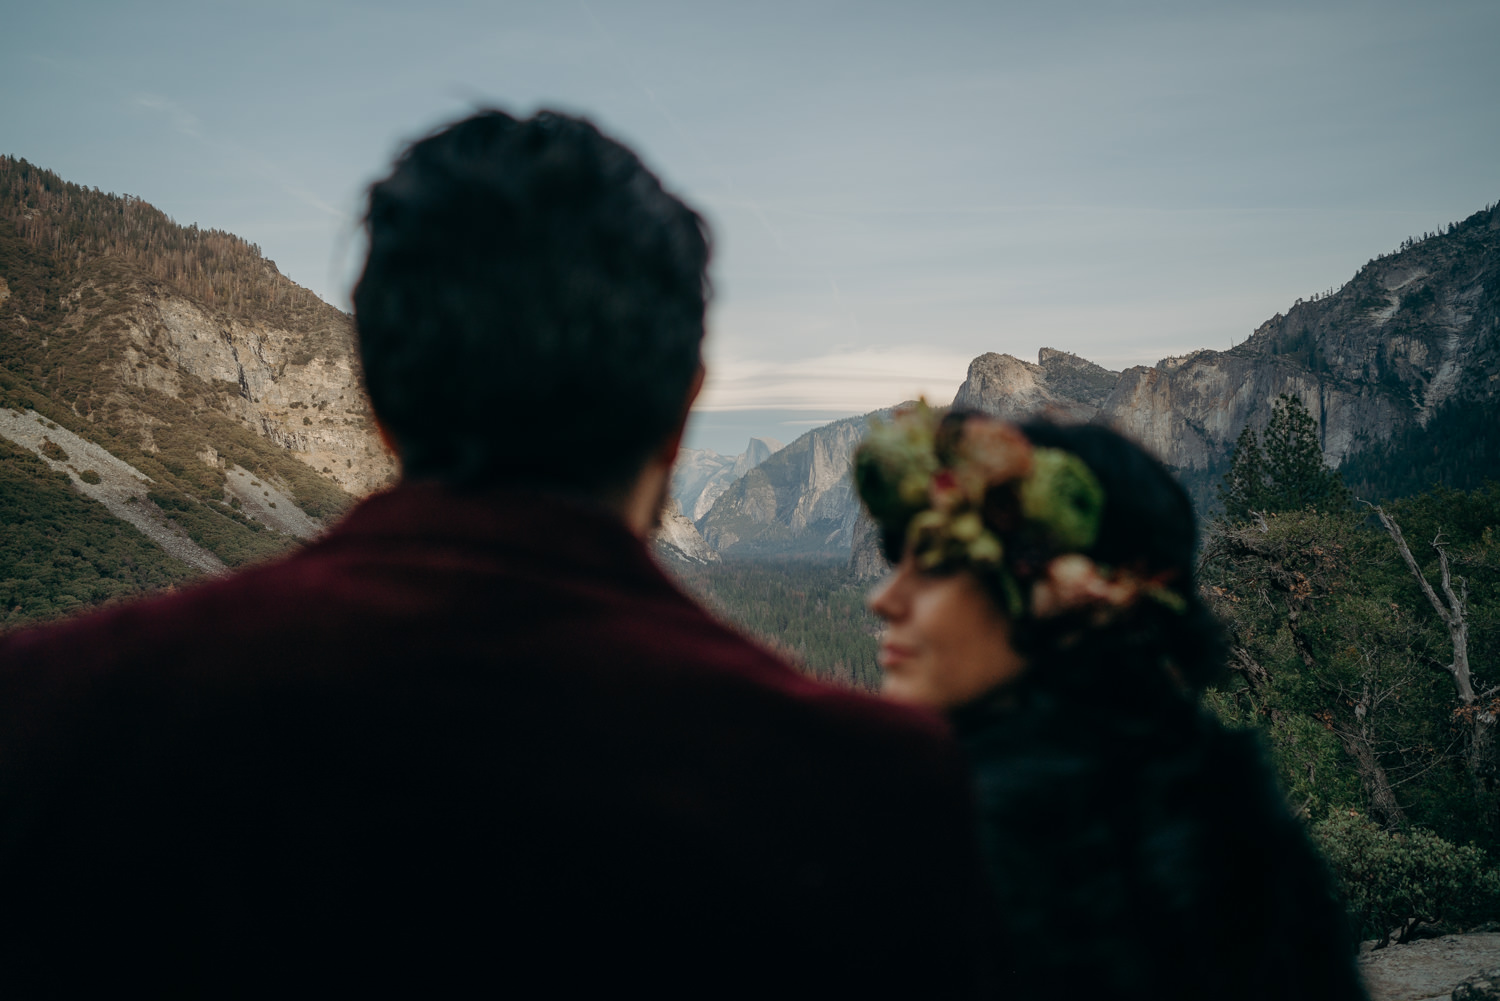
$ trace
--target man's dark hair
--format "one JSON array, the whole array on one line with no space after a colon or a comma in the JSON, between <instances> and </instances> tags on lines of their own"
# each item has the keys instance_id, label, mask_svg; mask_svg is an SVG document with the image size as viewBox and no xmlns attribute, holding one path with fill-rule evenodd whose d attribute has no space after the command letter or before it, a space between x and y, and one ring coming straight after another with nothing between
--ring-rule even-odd
<instances>
[{"instance_id":1,"label":"man's dark hair","mask_svg":"<svg viewBox=\"0 0 1500 1001\"><path fill-rule=\"evenodd\" d=\"M406 148L389 177L371 186L367 216L370 253L353 297L364 375L374 408L401 453L406 476L469 485L511 482L573 488L598 495L627 484L676 426L698 366L707 297L708 233L700 216L667 192L633 153L585 120L545 111L525 121L491 109L444 128Z\"/></svg>"}]
</instances>

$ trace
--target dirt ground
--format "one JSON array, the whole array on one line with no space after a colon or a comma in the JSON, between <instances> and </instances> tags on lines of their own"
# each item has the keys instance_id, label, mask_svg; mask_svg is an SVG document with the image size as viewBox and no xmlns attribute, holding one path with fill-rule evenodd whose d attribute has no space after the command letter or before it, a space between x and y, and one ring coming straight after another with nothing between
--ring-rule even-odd
<instances>
[{"instance_id":1,"label":"dirt ground","mask_svg":"<svg viewBox=\"0 0 1500 1001\"><path fill-rule=\"evenodd\" d=\"M1403 945L1392 945L1377 951L1369 951L1368 943L1361 951L1360 964L1373 1001L1447 1001L1451 989L1463 979L1482 970L1500 967L1500 933L1474 933L1422 940Z\"/></svg>"}]
</instances>

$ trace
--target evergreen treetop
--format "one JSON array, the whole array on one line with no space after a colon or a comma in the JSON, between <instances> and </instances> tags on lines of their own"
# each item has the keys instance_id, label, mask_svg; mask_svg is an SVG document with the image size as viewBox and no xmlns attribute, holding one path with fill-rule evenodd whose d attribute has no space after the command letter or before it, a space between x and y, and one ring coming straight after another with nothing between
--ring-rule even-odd
<instances>
[{"instance_id":1,"label":"evergreen treetop","mask_svg":"<svg viewBox=\"0 0 1500 1001\"><path fill-rule=\"evenodd\" d=\"M1232 522L1246 521L1255 513L1272 513L1308 509L1330 510L1347 506L1350 496L1337 471L1326 466L1316 423L1299 397L1284 392L1277 398L1263 436L1258 436L1249 425L1242 431L1231 454L1230 467L1218 492L1226 518Z\"/></svg>"}]
</instances>

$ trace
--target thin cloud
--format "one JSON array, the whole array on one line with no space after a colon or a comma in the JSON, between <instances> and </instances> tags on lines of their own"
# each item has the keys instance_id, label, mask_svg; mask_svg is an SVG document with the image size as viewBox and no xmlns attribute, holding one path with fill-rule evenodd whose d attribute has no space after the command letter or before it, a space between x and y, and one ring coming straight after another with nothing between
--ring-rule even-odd
<instances>
[{"instance_id":1,"label":"thin cloud","mask_svg":"<svg viewBox=\"0 0 1500 1001\"><path fill-rule=\"evenodd\" d=\"M897 348L852 350L787 361L756 359L726 359L710 365L708 382L697 409L712 412L774 408L837 412L867 412L920 396L945 404L951 400L967 371L970 356L948 350L904 347Z\"/></svg>"},{"instance_id":2,"label":"thin cloud","mask_svg":"<svg viewBox=\"0 0 1500 1001\"><path fill-rule=\"evenodd\" d=\"M297 183L290 173L261 154L246 149L234 142L221 139L206 133L199 118L175 100L157 94L141 94L132 99L135 106L165 117L176 131L198 141L221 155L250 170L263 180L269 182L291 198L340 222L349 222L351 215Z\"/></svg>"},{"instance_id":3,"label":"thin cloud","mask_svg":"<svg viewBox=\"0 0 1500 1001\"><path fill-rule=\"evenodd\" d=\"M158 95L147 94L135 96L134 105L163 115L169 120L176 131L196 139L204 139L200 121L197 117L176 102Z\"/></svg>"}]
</instances>

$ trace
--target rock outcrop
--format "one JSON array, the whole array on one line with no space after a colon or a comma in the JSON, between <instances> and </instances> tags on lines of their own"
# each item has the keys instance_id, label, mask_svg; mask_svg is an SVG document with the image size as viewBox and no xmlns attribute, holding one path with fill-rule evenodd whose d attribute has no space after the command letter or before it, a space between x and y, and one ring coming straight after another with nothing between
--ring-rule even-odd
<instances>
[{"instance_id":1,"label":"rock outcrop","mask_svg":"<svg viewBox=\"0 0 1500 1001\"><path fill-rule=\"evenodd\" d=\"M1359 965L1372 1001L1416 1001L1421 998L1436 1001L1450 995L1454 1001L1466 995L1476 1000L1487 997L1483 990L1493 990L1497 969L1500 965L1500 934L1494 933L1453 934L1372 950L1373 941L1361 945Z\"/></svg>"},{"instance_id":2,"label":"rock outcrop","mask_svg":"<svg viewBox=\"0 0 1500 1001\"><path fill-rule=\"evenodd\" d=\"M1500 210L1488 209L1438 235L1370 263L1341 288L1312 301L1300 301L1260 326L1246 342L1228 351L1203 350L1114 374L1075 357L1044 348L1036 365L1003 354L976 358L954 401L1011 419L1039 412L1063 420L1103 420L1135 437L1170 465L1187 472L1218 469L1245 425L1264 426L1275 398L1284 393L1299 396L1318 424L1327 461L1333 465L1412 422L1422 424L1445 403L1491 400L1500 388Z\"/></svg>"},{"instance_id":3,"label":"rock outcrop","mask_svg":"<svg viewBox=\"0 0 1500 1001\"><path fill-rule=\"evenodd\" d=\"M875 522L862 510L857 518L852 537L849 568L855 580L864 581L882 577L890 571L890 565L885 556Z\"/></svg>"},{"instance_id":4,"label":"rock outcrop","mask_svg":"<svg viewBox=\"0 0 1500 1001\"><path fill-rule=\"evenodd\" d=\"M848 551L859 509L850 478L850 460L871 415L838 420L808 432L732 483L698 524L705 537L718 551L762 555L798 553L842 554Z\"/></svg>"},{"instance_id":5,"label":"rock outcrop","mask_svg":"<svg viewBox=\"0 0 1500 1001\"><path fill-rule=\"evenodd\" d=\"M0 435L43 460L16 464L0 473L17 480L65 471L72 490L146 537L133 580L178 580L268 558L317 533L355 501L395 477L396 461L383 448L362 388L351 318L280 274L255 246L226 232L179 226L145 201L80 187L16 159L0 156L0 350ZM77 565L112 580L106 549L58 534L40 541L34 567ZM66 607L53 599L79 600L65 574L9 581L12 591L40 593L37 609ZM81 515L69 522L79 539L107 541L110 528ZM49 439L31 441L34 427L46 428Z\"/></svg>"},{"instance_id":6,"label":"rock outcrop","mask_svg":"<svg viewBox=\"0 0 1500 1001\"><path fill-rule=\"evenodd\" d=\"M1454 987L1451 993L1451 1001L1500 1001L1500 966L1468 976Z\"/></svg>"},{"instance_id":7,"label":"rock outcrop","mask_svg":"<svg viewBox=\"0 0 1500 1001\"><path fill-rule=\"evenodd\" d=\"M20 160L0 156L0 277L9 293L0 302L0 331L10 343L0 368L18 402L37 401L65 424L76 416L89 425L73 428L86 436L105 419L112 445L124 430L146 453L155 451L156 428L176 422L184 412L202 414L203 447L216 448L214 418L226 417L307 467L348 495L362 496L392 480L396 463L382 446L361 387L352 319L279 273L256 246L225 232L180 226L140 198L110 195L72 184Z\"/></svg>"},{"instance_id":8,"label":"rock outcrop","mask_svg":"<svg viewBox=\"0 0 1500 1001\"><path fill-rule=\"evenodd\" d=\"M177 398L190 391L182 376L191 376L223 391L215 398L219 408L357 497L391 482L396 472L395 460L382 446L360 383L351 318L330 306L296 329L213 311L165 284L113 269L102 269L72 290L75 305L86 297L107 304L121 343L113 374L121 387L155 390ZM76 306L80 324L90 319L85 307Z\"/></svg>"},{"instance_id":9,"label":"rock outcrop","mask_svg":"<svg viewBox=\"0 0 1500 1001\"><path fill-rule=\"evenodd\" d=\"M661 525L653 535L653 546L658 558L700 564L720 561L720 555L706 542L693 523L683 513L679 504L675 499L668 501L667 509L663 512Z\"/></svg>"},{"instance_id":10,"label":"rock outcrop","mask_svg":"<svg viewBox=\"0 0 1500 1001\"><path fill-rule=\"evenodd\" d=\"M751 437L744 453L734 457L727 457L706 449L681 449L673 472L671 492L685 513L695 522L701 520L730 485L783 447L783 443L767 437Z\"/></svg>"},{"instance_id":11,"label":"rock outcrop","mask_svg":"<svg viewBox=\"0 0 1500 1001\"><path fill-rule=\"evenodd\" d=\"M1075 355L1049 348L1042 348L1037 365L1028 363L1005 354L987 353L974 359L953 401L954 406L984 410L1009 421L1043 414L1059 421L1086 421L1095 417L1118 381L1119 375Z\"/></svg>"}]
</instances>

